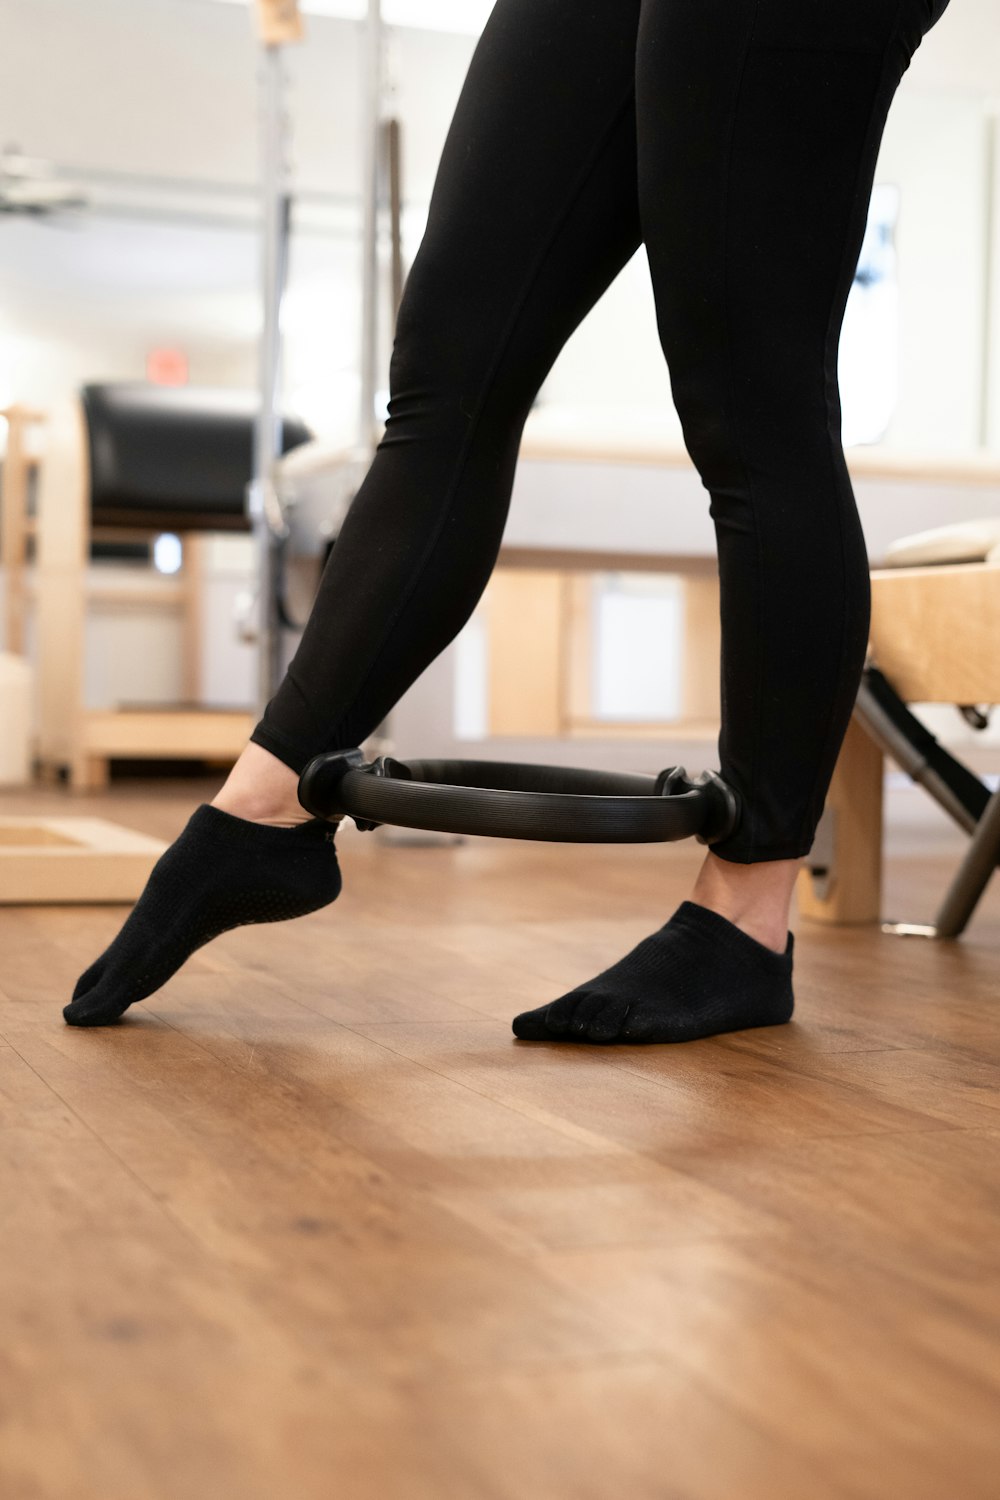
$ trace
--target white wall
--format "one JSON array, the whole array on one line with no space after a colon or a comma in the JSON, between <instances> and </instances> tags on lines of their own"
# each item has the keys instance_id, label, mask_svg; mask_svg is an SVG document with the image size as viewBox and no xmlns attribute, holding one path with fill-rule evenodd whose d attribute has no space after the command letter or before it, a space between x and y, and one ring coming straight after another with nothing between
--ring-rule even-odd
<instances>
[{"instance_id":1,"label":"white wall","mask_svg":"<svg viewBox=\"0 0 1000 1500\"><path fill-rule=\"evenodd\" d=\"M925 93L909 87L906 75L889 114L877 171L878 180L900 185L900 206L897 237L900 327L898 403L883 442L894 447L961 449L978 446L982 439L981 411L985 329L986 261L986 178L988 131L986 107L982 98L956 93ZM931 48L937 36L934 30L922 45ZM995 283L1000 286L1000 258L995 268Z\"/></svg>"},{"instance_id":2,"label":"white wall","mask_svg":"<svg viewBox=\"0 0 1000 1500\"><path fill-rule=\"evenodd\" d=\"M225 187L251 187L255 174L255 51L247 8L193 0L0 0L0 141L78 169L135 173L219 186L217 195L197 200L207 213L251 210L251 200L226 197ZM75 229L0 220L0 391L40 399L80 375L141 375L149 345L178 342L190 353L193 380L252 380L257 319L256 244L250 231L93 217ZM890 111L877 177L901 184L900 267L904 343L900 401L888 441L958 448L978 441L979 381L983 361L984 113L997 88L993 64L1000 51L1000 9L993 0L956 0L918 50ZM289 49L295 180L301 192L346 195L340 204L302 204L300 215L328 232L300 236L293 252L293 285L301 316L288 348L288 385L316 395L309 414L338 435L355 421L358 277L356 196L360 189L360 26L310 15L305 45ZM669 429L679 433L657 335L642 250L566 346L542 394L553 403L660 410ZM474 44L472 37L394 28L389 49L394 105L403 121L405 191L410 207L407 254L416 248L441 146ZM162 193L145 192L146 212L170 206Z\"/></svg>"}]
</instances>

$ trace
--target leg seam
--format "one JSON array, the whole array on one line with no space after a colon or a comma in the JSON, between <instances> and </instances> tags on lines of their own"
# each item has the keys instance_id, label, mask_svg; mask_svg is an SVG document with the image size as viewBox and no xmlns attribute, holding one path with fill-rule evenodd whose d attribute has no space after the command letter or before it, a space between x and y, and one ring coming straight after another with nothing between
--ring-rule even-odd
<instances>
[{"instance_id":1,"label":"leg seam","mask_svg":"<svg viewBox=\"0 0 1000 1500\"><path fill-rule=\"evenodd\" d=\"M629 103L634 97L634 78L626 93L614 110L578 177L546 239L531 263L502 334L470 417L470 424L457 457L454 475L445 492L439 515L408 587L400 599L376 647L367 671L351 702L327 732L327 738L331 737L356 704L366 688L392 632L421 580L449 515L452 500L464 474L465 466L498 370L526 301L537 279L538 274L596 166Z\"/></svg>"},{"instance_id":2,"label":"leg seam","mask_svg":"<svg viewBox=\"0 0 1000 1500\"><path fill-rule=\"evenodd\" d=\"M899 0L892 26L883 51L871 114L866 131L854 187L855 196L867 159L868 149L878 121L877 103L881 97L893 45L899 33L899 23L906 0ZM827 362L830 357L830 338L833 319L838 300L838 293L835 288L829 311L824 339L823 378L823 399L826 416L826 432L828 453L833 477L836 482L836 462L831 425ZM847 608L842 615L838 666L835 687L830 696L823 739L827 738L831 726L845 664L847 625ZM848 572L842 507L836 507L843 585L846 599ZM805 843L805 826L811 818L814 799L821 772L818 767L805 807L797 843ZM835 358L839 356L839 341ZM843 457L843 446L841 441L840 451Z\"/></svg>"},{"instance_id":3,"label":"leg seam","mask_svg":"<svg viewBox=\"0 0 1000 1500\"><path fill-rule=\"evenodd\" d=\"M756 0L740 67L733 104L724 189L723 260L723 302L726 338L729 355L729 392L736 446L749 500L757 555L757 666L754 696L756 705L751 760L751 786L755 792L758 785L762 713L763 647L763 566L760 531L750 478L742 446L735 399L730 312L729 268L729 244L732 171L737 123L744 79L759 15L760 0ZM755 843L754 826L751 819L748 857L753 855Z\"/></svg>"}]
</instances>

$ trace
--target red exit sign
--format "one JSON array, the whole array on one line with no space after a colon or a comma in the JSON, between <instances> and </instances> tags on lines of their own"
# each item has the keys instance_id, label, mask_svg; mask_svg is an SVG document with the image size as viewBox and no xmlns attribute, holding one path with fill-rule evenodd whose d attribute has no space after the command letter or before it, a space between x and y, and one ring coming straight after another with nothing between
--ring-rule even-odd
<instances>
[{"instance_id":1,"label":"red exit sign","mask_svg":"<svg viewBox=\"0 0 1000 1500\"><path fill-rule=\"evenodd\" d=\"M146 366L146 377L152 383L164 386L182 386L187 383L189 369L187 356L180 350L172 348L154 348L147 353Z\"/></svg>"}]
</instances>

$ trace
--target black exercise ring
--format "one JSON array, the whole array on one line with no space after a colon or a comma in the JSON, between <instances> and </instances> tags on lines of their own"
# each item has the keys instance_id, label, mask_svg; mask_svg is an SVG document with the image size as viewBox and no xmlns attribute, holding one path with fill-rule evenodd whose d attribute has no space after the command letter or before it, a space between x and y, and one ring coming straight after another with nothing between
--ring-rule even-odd
<instances>
[{"instance_id":1,"label":"black exercise ring","mask_svg":"<svg viewBox=\"0 0 1000 1500\"><path fill-rule=\"evenodd\" d=\"M741 809L738 794L713 770L689 779L683 767L669 767L657 776L483 760L398 760L384 755L367 764L360 748L318 755L303 769L298 790L300 804L316 817L351 816L359 829L370 830L384 823L418 829L542 841L593 843L633 843L675 841L692 836L708 846L728 837L738 827Z\"/></svg>"}]
</instances>

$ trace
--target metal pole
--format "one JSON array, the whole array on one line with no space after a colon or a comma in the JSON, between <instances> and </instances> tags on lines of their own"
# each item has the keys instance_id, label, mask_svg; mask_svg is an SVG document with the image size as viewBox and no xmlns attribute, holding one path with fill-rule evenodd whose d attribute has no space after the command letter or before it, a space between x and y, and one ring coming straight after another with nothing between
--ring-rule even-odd
<instances>
[{"instance_id":1,"label":"metal pole","mask_svg":"<svg viewBox=\"0 0 1000 1500\"><path fill-rule=\"evenodd\" d=\"M942 938L956 937L963 932L1000 860L1000 790L992 797L977 825L967 852L943 900L935 919L936 935Z\"/></svg>"},{"instance_id":2,"label":"metal pole","mask_svg":"<svg viewBox=\"0 0 1000 1500\"><path fill-rule=\"evenodd\" d=\"M288 533L278 497L275 476L282 445L282 422L280 408L281 353L280 309L286 281L291 205L287 152L288 134L282 49L276 42L263 46L260 75L261 127L260 131L262 222L263 231L261 264L263 319L259 361L259 403L254 432L252 480L247 490L247 510L256 542L258 587L257 606L258 673L257 680L258 712L262 712L280 682L282 637L279 599L281 550Z\"/></svg>"},{"instance_id":3,"label":"metal pole","mask_svg":"<svg viewBox=\"0 0 1000 1500\"><path fill-rule=\"evenodd\" d=\"M994 334L1000 323L996 284L1000 257L1000 206L997 201L997 190L1000 179L1000 113L993 112L986 115L985 128L984 230L984 295L980 414L978 439L981 446L989 448L994 430L1000 435L1000 419L994 384L1000 376L1000 365L995 346Z\"/></svg>"},{"instance_id":4,"label":"metal pole","mask_svg":"<svg viewBox=\"0 0 1000 1500\"><path fill-rule=\"evenodd\" d=\"M364 39L363 164L362 200L363 205L360 430L360 449L370 457L374 454L379 434L374 408L378 365L378 231L380 132L383 84L382 67L382 21L380 0L368 0Z\"/></svg>"},{"instance_id":5,"label":"metal pole","mask_svg":"<svg viewBox=\"0 0 1000 1500\"><path fill-rule=\"evenodd\" d=\"M380 436L380 425L374 412L378 372L379 287L378 268L378 224L381 195L381 169L383 78L383 30L380 0L368 0L364 40L364 85L362 131L364 145L362 194L363 208L362 269L361 369L359 423L360 455L365 462L372 462ZM391 712L371 733L367 744L387 752L392 746Z\"/></svg>"},{"instance_id":6,"label":"metal pole","mask_svg":"<svg viewBox=\"0 0 1000 1500\"><path fill-rule=\"evenodd\" d=\"M391 260L391 308L394 327L398 315L403 293L404 279L402 256L401 227L402 205L401 130L398 118L392 118L386 122L387 162L390 218Z\"/></svg>"}]
</instances>

